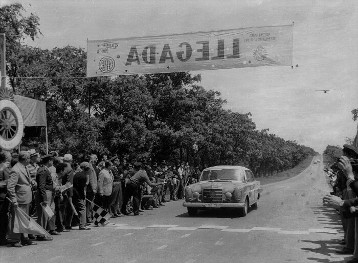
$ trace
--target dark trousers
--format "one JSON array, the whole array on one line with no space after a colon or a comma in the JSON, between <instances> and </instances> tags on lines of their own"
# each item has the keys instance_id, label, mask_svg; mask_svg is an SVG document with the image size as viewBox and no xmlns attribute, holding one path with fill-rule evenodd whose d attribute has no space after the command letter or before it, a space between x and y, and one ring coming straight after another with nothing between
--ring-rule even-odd
<instances>
[{"instance_id":1,"label":"dark trousers","mask_svg":"<svg viewBox=\"0 0 358 263\"><path fill-rule=\"evenodd\" d=\"M41 226L46 230L52 231L55 230L55 216L54 216L51 218L49 218L45 212L44 213L43 207L40 202L40 200L39 196L37 196L36 201L37 221L37 223ZM52 198L53 194L52 191L50 191L46 190L47 201L45 201L46 203L51 209L53 212L55 209L55 207L53 197Z\"/></svg>"},{"instance_id":2,"label":"dark trousers","mask_svg":"<svg viewBox=\"0 0 358 263\"><path fill-rule=\"evenodd\" d=\"M132 183L131 182L126 185L126 192L124 200L124 204L126 208L127 204L131 197L133 197L133 212L134 214L138 214L139 213L140 199L141 194L140 191L140 186Z\"/></svg>"},{"instance_id":3,"label":"dark trousers","mask_svg":"<svg viewBox=\"0 0 358 263\"><path fill-rule=\"evenodd\" d=\"M5 192L1 193L0 191L0 241L5 241L6 239L7 230L8 226L8 217L9 203L7 199L5 198L6 196L6 189ZM1 188L0 190L1 192Z\"/></svg>"},{"instance_id":4,"label":"dark trousers","mask_svg":"<svg viewBox=\"0 0 358 263\"><path fill-rule=\"evenodd\" d=\"M116 214L120 213L123 201L122 194L122 183L120 182L114 182L114 183L110 200L110 212L114 214Z\"/></svg>"},{"instance_id":5,"label":"dark trousers","mask_svg":"<svg viewBox=\"0 0 358 263\"><path fill-rule=\"evenodd\" d=\"M79 222L79 227L81 228L86 226L86 201L87 200L83 199L77 197L74 197L73 199L73 203L76 210L78 214Z\"/></svg>"},{"instance_id":6,"label":"dark trousers","mask_svg":"<svg viewBox=\"0 0 358 263\"><path fill-rule=\"evenodd\" d=\"M64 224L66 228L71 228L72 222L73 217L74 213L69 201L68 197L66 196L63 201L63 206L61 208L63 209L62 212L64 215Z\"/></svg>"},{"instance_id":7,"label":"dark trousers","mask_svg":"<svg viewBox=\"0 0 358 263\"><path fill-rule=\"evenodd\" d=\"M86 194L86 199L89 199L87 200L86 201L86 218L87 222L92 222L93 216L93 204L95 197L95 195L93 191L88 191Z\"/></svg>"},{"instance_id":8,"label":"dark trousers","mask_svg":"<svg viewBox=\"0 0 358 263\"><path fill-rule=\"evenodd\" d=\"M55 196L54 200L55 206L55 222L56 228L58 231L62 231L64 228L64 218L63 209L61 209L63 205L63 201L62 203L61 200L60 196Z\"/></svg>"}]
</instances>

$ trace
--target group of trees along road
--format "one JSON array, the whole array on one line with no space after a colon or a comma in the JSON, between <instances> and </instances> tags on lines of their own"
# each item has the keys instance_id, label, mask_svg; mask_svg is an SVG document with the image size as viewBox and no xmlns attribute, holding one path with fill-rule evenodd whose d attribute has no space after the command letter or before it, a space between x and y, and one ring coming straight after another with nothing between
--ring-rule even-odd
<instances>
[{"instance_id":1,"label":"group of trees along road","mask_svg":"<svg viewBox=\"0 0 358 263\"><path fill-rule=\"evenodd\" d=\"M287 141L265 130L257 130L250 113L237 113L224 108L226 101L220 97L220 93L200 86L201 76L184 72L165 74L135 75L108 77L86 78L86 53L84 49L70 46L47 49L36 48L26 44L40 35L40 19L34 14L27 14L20 4L12 4L0 8L0 30L6 34L7 73L12 91L17 94L45 101L47 106L49 145L49 150L59 150L63 153L69 152L79 156L94 152L100 154L110 153L131 159L148 157L157 162L164 160L171 162L187 161L192 165L204 167L219 164L239 164L248 166L258 175L267 175L291 168L310 155L316 154L313 149L298 144L294 141ZM34 142L41 144L37 138L24 140L23 144L34 145Z\"/></svg>"}]
</instances>

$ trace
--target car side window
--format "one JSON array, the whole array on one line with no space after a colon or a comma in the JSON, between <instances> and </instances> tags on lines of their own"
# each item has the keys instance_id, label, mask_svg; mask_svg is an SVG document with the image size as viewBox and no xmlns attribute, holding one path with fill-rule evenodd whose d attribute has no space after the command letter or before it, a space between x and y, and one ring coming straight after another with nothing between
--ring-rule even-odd
<instances>
[{"instance_id":1,"label":"car side window","mask_svg":"<svg viewBox=\"0 0 358 263\"><path fill-rule=\"evenodd\" d=\"M245 170L246 178L247 178L247 182L252 182L253 180L253 173L252 175L251 171L247 170Z\"/></svg>"}]
</instances>

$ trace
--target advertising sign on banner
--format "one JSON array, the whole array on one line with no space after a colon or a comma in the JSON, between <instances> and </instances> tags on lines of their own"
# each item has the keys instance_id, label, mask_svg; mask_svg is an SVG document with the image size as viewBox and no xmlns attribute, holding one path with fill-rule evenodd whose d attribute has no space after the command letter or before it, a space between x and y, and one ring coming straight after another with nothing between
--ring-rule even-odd
<instances>
[{"instance_id":1,"label":"advertising sign on banner","mask_svg":"<svg viewBox=\"0 0 358 263\"><path fill-rule=\"evenodd\" d=\"M292 66L293 34L293 24L284 26L260 27L196 33L119 39L99 40L89 40L87 44L87 77L135 74L181 72L191 71L264 66Z\"/></svg>"}]
</instances>

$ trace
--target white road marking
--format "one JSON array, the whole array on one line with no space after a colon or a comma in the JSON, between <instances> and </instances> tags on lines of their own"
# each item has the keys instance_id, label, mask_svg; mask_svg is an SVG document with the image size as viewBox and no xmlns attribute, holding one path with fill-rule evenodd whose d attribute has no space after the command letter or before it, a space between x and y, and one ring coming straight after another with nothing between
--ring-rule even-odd
<instances>
[{"instance_id":1,"label":"white road marking","mask_svg":"<svg viewBox=\"0 0 358 263\"><path fill-rule=\"evenodd\" d=\"M191 230L196 230L199 228L195 227L172 227L174 228L169 228L166 230L185 230L183 231L188 230L188 231Z\"/></svg>"},{"instance_id":2,"label":"white road marking","mask_svg":"<svg viewBox=\"0 0 358 263\"><path fill-rule=\"evenodd\" d=\"M186 234L182 236L181 237L181 238L185 238L191 235L192 234Z\"/></svg>"},{"instance_id":3,"label":"white road marking","mask_svg":"<svg viewBox=\"0 0 358 263\"><path fill-rule=\"evenodd\" d=\"M165 249L165 248L169 246L167 245L163 245L163 246L156 248L159 250Z\"/></svg>"},{"instance_id":4,"label":"white road marking","mask_svg":"<svg viewBox=\"0 0 358 263\"><path fill-rule=\"evenodd\" d=\"M198 227L200 229L225 229L229 227L227 226L223 226L207 225L203 225Z\"/></svg>"},{"instance_id":5,"label":"white road marking","mask_svg":"<svg viewBox=\"0 0 358 263\"><path fill-rule=\"evenodd\" d=\"M312 233L327 233L336 234L338 233L337 230L327 229L309 229L308 231Z\"/></svg>"},{"instance_id":6,"label":"white road marking","mask_svg":"<svg viewBox=\"0 0 358 263\"><path fill-rule=\"evenodd\" d=\"M124 235L122 236L129 236L134 234L132 233L128 233Z\"/></svg>"},{"instance_id":7,"label":"white road marking","mask_svg":"<svg viewBox=\"0 0 358 263\"><path fill-rule=\"evenodd\" d=\"M189 260L184 263L193 263L197 260L191 259L189 259Z\"/></svg>"},{"instance_id":8,"label":"white road marking","mask_svg":"<svg viewBox=\"0 0 358 263\"><path fill-rule=\"evenodd\" d=\"M277 228L263 227L254 227L250 230L256 230L271 231L277 231L281 230L281 228Z\"/></svg>"},{"instance_id":9,"label":"white road marking","mask_svg":"<svg viewBox=\"0 0 358 263\"><path fill-rule=\"evenodd\" d=\"M117 227L114 229L127 230L139 230L147 228L145 227L129 226L119 226L121 227Z\"/></svg>"},{"instance_id":10,"label":"white road marking","mask_svg":"<svg viewBox=\"0 0 358 263\"><path fill-rule=\"evenodd\" d=\"M246 233L251 231L251 229L224 229L220 231L229 232L235 232Z\"/></svg>"},{"instance_id":11,"label":"white road marking","mask_svg":"<svg viewBox=\"0 0 358 263\"><path fill-rule=\"evenodd\" d=\"M138 261L135 259L127 262L128 263L134 263Z\"/></svg>"},{"instance_id":12,"label":"white road marking","mask_svg":"<svg viewBox=\"0 0 358 263\"><path fill-rule=\"evenodd\" d=\"M278 233L280 234L284 234L288 235L290 234L297 235L306 234L310 234L310 232L308 231L299 231L283 230L279 230Z\"/></svg>"},{"instance_id":13,"label":"white road marking","mask_svg":"<svg viewBox=\"0 0 358 263\"><path fill-rule=\"evenodd\" d=\"M177 225L152 225L148 226L148 228L171 228L179 226Z\"/></svg>"},{"instance_id":14,"label":"white road marking","mask_svg":"<svg viewBox=\"0 0 358 263\"><path fill-rule=\"evenodd\" d=\"M91 245L92 247L100 245L105 243L106 242L101 242L99 243L93 244Z\"/></svg>"}]
</instances>

